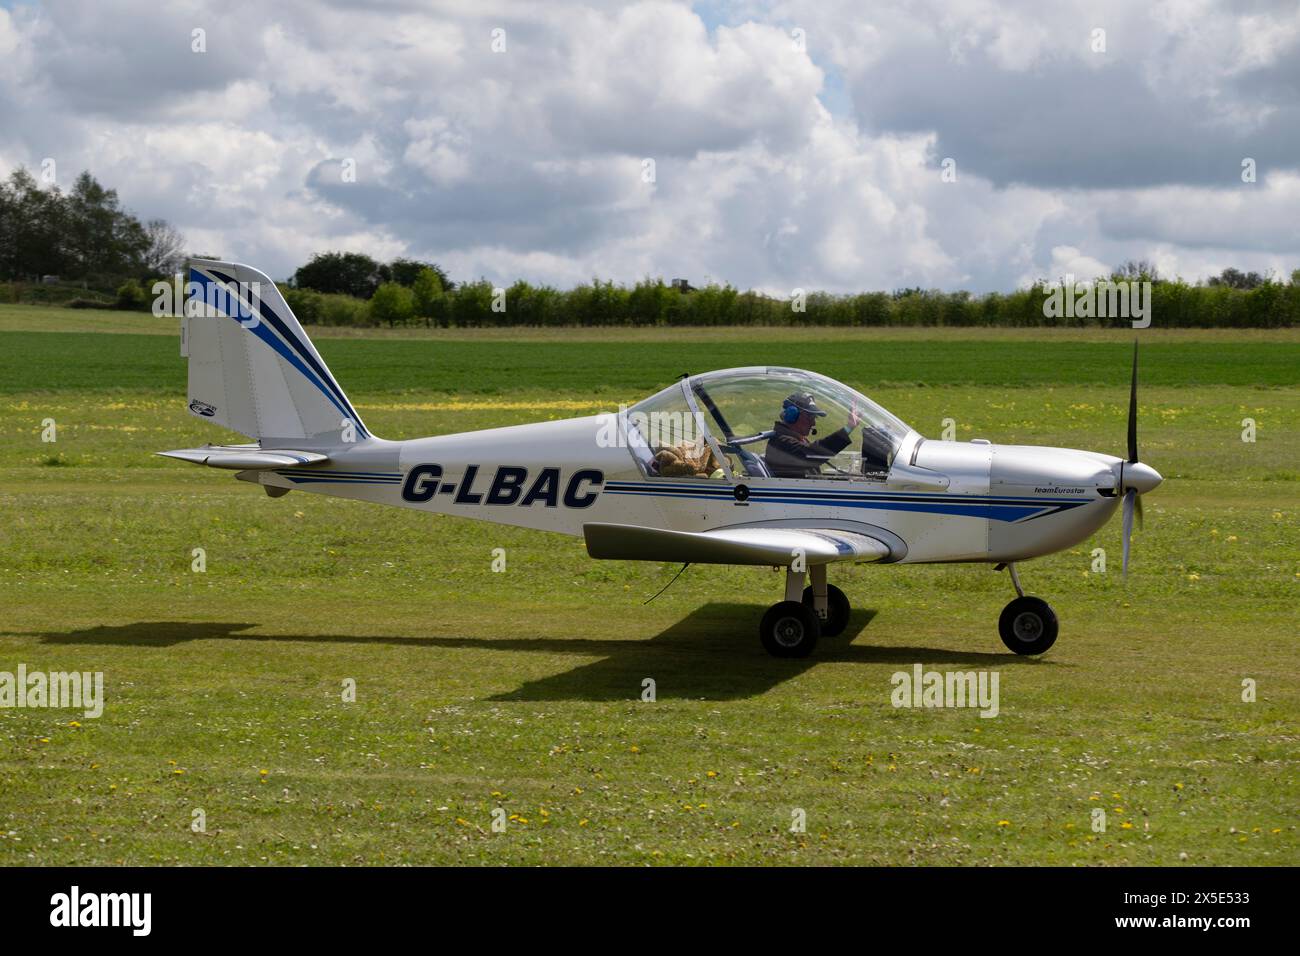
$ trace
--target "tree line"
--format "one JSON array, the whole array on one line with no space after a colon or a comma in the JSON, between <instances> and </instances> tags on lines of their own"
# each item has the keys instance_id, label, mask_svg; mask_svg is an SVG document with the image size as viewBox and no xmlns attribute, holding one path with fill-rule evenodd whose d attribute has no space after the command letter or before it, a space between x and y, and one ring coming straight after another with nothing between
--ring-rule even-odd
<instances>
[{"instance_id":1,"label":"tree line","mask_svg":"<svg viewBox=\"0 0 1300 956\"><path fill-rule=\"evenodd\" d=\"M143 285L151 277L170 275L179 267L183 251L183 238L163 219L140 220L121 206L116 190L104 188L89 172L82 172L66 192L56 185L44 187L30 171L20 167L0 184L0 282L41 284L52 280L78 284L87 291L116 291L126 282L139 293L130 297L133 305L144 305Z\"/></svg>"},{"instance_id":2,"label":"tree line","mask_svg":"<svg viewBox=\"0 0 1300 956\"><path fill-rule=\"evenodd\" d=\"M334 285L326 292L313 285L316 270L303 267L281 291L300 320L314 324L370 326L421 326L446 328L616 326L817 326L850 327L929 326L980 327L1129 325L1131 319L1053 308L1053 292L1048 282L1007 293L976 294L915 288L851 294L817 292L781 297L714 284L697 289L665 284L662 278L646 278L630 286L595 279L567 290L520 281L501 288L483 279L454 286L436 265L399 260L389 265L388 279L381 278L382 265L372 262L348 270L356 282L351 293L338 291L337 272L324 271ZM1300 320L1300 269L1284 282L1277 277L1229 269L1203 283L1164 279L1150 263L1126 262L1105 281L1151 283L1144 310L1160 327L1287 327ZM316 258L331 261L346 254L332 253Z\"/></svg>"},{"instance_id":3,"label":"tree line","mask_svg":"<svg viewBox=\"0 0 1300 956\"><path fill-rule=\"evenodd\" d=\"M712 283L697 289L648 277L630 286L597 279L564 290L520 280L502 289L484 279L456 284L438 264L404 257L383 263L359 252L317 253L280 287L295 314L306 324L361 326L493 327L652 326L1070 326L1117 324L1115 319L1052 309L1052 292L1045 283L1007 293L976 294L916 288L849 294L811 292L782 297ZM0 183L0 301L63 302L72 306L148 309L152 282L174 274L184 257L184 239L163 219L140 220L121 206L116 190L104 188L89 172L82 172L67 191L43 184L21 167ZM1286 281L1275 275L1229 269L1201 283L1162 278L1152 263L1132 260L1116 268L1109 279L1151 282L1150 313L1157 324L1169 327L1279 327L1295 325L1300 317L1300 269Z\"/></svg>"}]
</instances>

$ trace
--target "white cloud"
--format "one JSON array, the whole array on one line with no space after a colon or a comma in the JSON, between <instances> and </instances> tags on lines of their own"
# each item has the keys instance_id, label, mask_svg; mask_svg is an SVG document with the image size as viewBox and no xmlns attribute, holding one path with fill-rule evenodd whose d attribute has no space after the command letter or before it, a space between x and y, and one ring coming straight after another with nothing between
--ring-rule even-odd
<instances>
[{"instance_id":1,"label":"white cloud","mask_svg":"<svg viewBox=\"0 0 1300 956\"><path fill-rule=\"evenodd\" d=\"M1300 256L1300 127L1294 93L1300 88L1300 13L1291 7L1170 0L1147 9L1113 0L1056 4L821 0L739 4L702 16L681 2L426 5L393 1L377 12L336 3L188 0L161 11L147 0L52 0L44 6L0 10L0 170L56 157L63 180L87 167L142 217L164 215L186 234L194 251L237 256L284 276L316 250L352 247L383 258L405 254L436 259L457 278L527 279L565 285L599 276L632 281L646 274L716 280L785 294L795 287L843 291L911 286L992 289L1069 271L1082 276L1132 258L1154 258L1164 271L1192 277L1227 266L1288 271ZM1242 155L1260 158L1260 182L1247 187L1238 180ZM956 157L958 181L942 182L938 161ZM194 27L207 29L208 53L189 51ZM1106 55L1088 47L1095 26L1107 29ZM339 163L356 160L356 183L342 180ZM491 50L495 28L506 30L506 53ZM790 38L795 25L806 32L806 50ZM654 161L655 182L642 181L646 159Z\"/></svg>"},{"instance_id":2,"label":"white cloud","mask_svg":"<svg viewBox=\"0 0 1300 956\"><path fill-rule=\"evenodd\" d=\"M1079 281L1084 282L1108 275L1113 267L1081 252L1078 248L1071 246L1054 246L1051 251L1051 261L1046 278L1053 280L1059 280L1071 277Z\"/></svg>"},{"instance_id":3,"label":"white cloud","mask_svg":"<svg viewBox=\"0 0 1300 956\"><path fill-rule=\"evenodd\" d=\"M406 162L424 171L437 184L447 184L466 179L470 175L472 167L469 155L469 138L465 134L451 129L447 120L440 116L427 119L405 121L404 128L411 138L402 156Z\"/></svg>"}]
</instances>

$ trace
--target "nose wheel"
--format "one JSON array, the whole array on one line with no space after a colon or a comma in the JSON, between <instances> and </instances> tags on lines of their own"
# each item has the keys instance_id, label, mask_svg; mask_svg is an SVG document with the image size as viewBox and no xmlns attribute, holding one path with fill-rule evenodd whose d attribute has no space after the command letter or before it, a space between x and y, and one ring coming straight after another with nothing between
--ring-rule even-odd
<instances>
[{"instance_id":1,"label":"nose wheel","mask_svg":"<svg viewBox=\"0 0 1300 956\"><path fill-rule=\"evenodd\" d=\"M999 633L1005 645L1014 652L1021 655L1035 655L1044 653L1053 645L1058 635L1058 620L1054 611L1046 601L1036 597L1025 596L1014 599L1003 610L999 620Z\"/></svg>"},{"instance_id":2,"label":"nose wheel","mask_svg":"<svg viewBox=\"0 0 1300 956\"><path fill-rule=\"evenodd\" d=\"M1003 609L999 619L999 633L1004 644L1013 652L1020 655L1036 655L1044 653L1055 643L1059 629L1058 619L1052 607L1042 598L1025 595L1020 585L1014 564L1009 564L1012 581L1018 596Z\"/></svg>"}]
</instances>

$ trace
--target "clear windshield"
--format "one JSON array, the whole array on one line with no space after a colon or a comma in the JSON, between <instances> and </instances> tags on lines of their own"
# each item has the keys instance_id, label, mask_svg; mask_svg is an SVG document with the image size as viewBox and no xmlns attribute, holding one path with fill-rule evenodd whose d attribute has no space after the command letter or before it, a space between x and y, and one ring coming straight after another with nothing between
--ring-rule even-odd
<instances>
[{"instance_id":1,"label":"clear windshield","mask_svg":"<svg viewBox=\"0 0 1300 956\"><path fill-rule=\"evenodd\" d=\"M682 383L678 382L629 409L626 420L629 446L649 477L720 479L725 478L725 473L707 438L703 414L693 410Z\"/></svg>"},{"instance_id":2,"label":"clear windshield","mask_svg":"<svg viewBox=\"0 0 1300 956\"><path fill-rule=\"evenodd\" d=\"M632 408L634 421L652 423L668 411L667 422L658 423L657 433L646 437L651 449L661 448L666 429L674 440L688 440L703 454L706 448L702 429L712 437L738 477L883 479L910 428L871 400L839 382L811 372L788 368L760 367L706 373L686 380L690 396L700 414L697 420L679 386L668 389ZM693 473L702 477L716 473L701 467Z\"/></svg>"}]
</instances>

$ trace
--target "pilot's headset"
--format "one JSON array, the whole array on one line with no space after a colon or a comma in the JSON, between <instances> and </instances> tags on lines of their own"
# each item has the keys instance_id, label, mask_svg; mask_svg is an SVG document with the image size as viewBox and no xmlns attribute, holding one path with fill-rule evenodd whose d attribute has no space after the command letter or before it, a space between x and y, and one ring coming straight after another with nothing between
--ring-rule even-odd
<instances>
[{"instance_id":1,"label":"pilot's headset","mask_svg":"<svg viewBox=\"0 0 1300 956\"><path fill-rule=\"evenodd\" d=\"M793 425L798 419L800 415L804 410L793 401L792 397L784 399L780 417L781 421L788 425ZM819 431L814 427L810 429L810 435L816 435ZM820 414L814 411L814 415Z\"/></svg>"}]
</instances>

